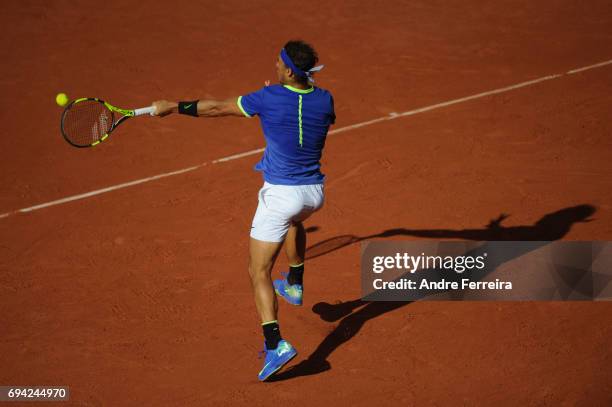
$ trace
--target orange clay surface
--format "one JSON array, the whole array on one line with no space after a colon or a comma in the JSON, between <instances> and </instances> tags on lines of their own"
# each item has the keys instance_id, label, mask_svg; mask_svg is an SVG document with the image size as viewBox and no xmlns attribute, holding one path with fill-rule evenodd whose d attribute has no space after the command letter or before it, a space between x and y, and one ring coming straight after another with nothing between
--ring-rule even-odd
<instances>
[{"instance_id":1,"label":"orange clay surface","mask_svg":"<svg viewBox=\"0 0 612 407\"><path fill-rule=\"evenodd\" d=\"M611 405L612 303L545 302L517 303L471 302L360 303L360 242L364 238L399 239L512 239L518 229L524 239L612 240L612 64L511 91L329 136L322 167L327 175L327 206L309 220L305 304L301 309L280 303L281 331L300 353L270 384L257 382L262 337L246 268L249 229L262 179L252 169L258 154L78 201L0 219L0 385L68 385L73 406L191 406L214 405L321 406L330 405ZM288 38L303 38L315 45L325 66L316 83L336 95L337 128L611 60L612 56L612 8L609 1L435 1L333 2L151 1L4 1L0 6L0 123L0 213L187 167L264 146L258 119L136 118L121 126L104 144L92 149L75 150L61 139L55 93L66 92L71 98L96 96L122 107L142 107L157 99L227 98L255 90L274 78L277 53ZM594 207L588 222L573 222L563 215L588 206ZM549 232L531 226L550 213L557 223ZM502 213L510 215L497 231L485 227ZM273 275L287 267L282 257Z\"/></svg>"}]
</instances>

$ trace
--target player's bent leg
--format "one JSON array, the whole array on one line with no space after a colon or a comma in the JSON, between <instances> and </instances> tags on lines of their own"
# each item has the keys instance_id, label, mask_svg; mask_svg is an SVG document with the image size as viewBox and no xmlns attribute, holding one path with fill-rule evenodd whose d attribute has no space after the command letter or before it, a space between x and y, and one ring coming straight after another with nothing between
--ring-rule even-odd
<instances>
[{"instance_id":1,"label":"player's bent leg","mask_svg":"<svg viewBox=\"0 0 612 407\"><path fill-rule=\"evenodd\" d=\"M293 222L288 231L285 241L285 250L289 265L289 272L280 272L283 278L274 280L274 286L276 293L288 302L293 305L301 306L303 302L303 282L304 260L306 244L306 234L302 222Z\"/></svg>"},{"instance_id":2,"label":"player's bent leg","mask_svg":"<svg viewBox=\"0 0 612 407\"><path fill-rule=\"evenodd\" d=\"M288 262L291 265L297 265L303 263L306 249L306 233L302 222L292 222L288 230L285 242L285 251Z\"/></svg>"}]
</instances>

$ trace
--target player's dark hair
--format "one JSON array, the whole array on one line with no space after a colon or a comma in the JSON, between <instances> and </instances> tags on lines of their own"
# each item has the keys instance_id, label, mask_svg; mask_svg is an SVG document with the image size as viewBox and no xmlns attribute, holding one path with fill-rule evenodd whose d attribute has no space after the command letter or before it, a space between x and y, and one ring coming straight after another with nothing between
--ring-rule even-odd
<instances>
[{"instance_id":1,"label":"player's dark hair","mask_svg":"<svg viewBox=\"0 0 612 407\"><path fill-rule=\"evenodd\" d=\"M318 54L311 45L301 40L293 40L286 43L284 47L288 55L296 66L303 71L307 71L314 67L318 60ZM297 82L306 85L308 82L307 78L296 75L295 78Z\"/></svg>"}]
</instances>

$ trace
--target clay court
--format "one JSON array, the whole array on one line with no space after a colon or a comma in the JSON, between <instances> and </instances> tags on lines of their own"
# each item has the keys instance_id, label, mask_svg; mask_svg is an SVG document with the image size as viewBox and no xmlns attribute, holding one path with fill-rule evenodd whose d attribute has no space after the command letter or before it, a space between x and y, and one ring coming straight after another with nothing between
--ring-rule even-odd
<instances>
[{"instance_id":1,"label":"clay court","mask_svg":"<svg viewBox=\"0 0 612 407\"><path fill-rule=\"evenodd\" d=\"M69 385L72 406L337 405L610 405L612 401L612 305L608 302L456 302L366 303L360 302L360 242L369 239L513 240L511 231L520 229L525 240L612 240L612 4L608 1L488 1L274 2L70 2L61 0L4 2L0 6L1 47L0 110L3 129L0 145L0 385ZM337 121L327 141L322 168L327 177L325 208L309 219L305 303L301 309L280 302L282 331L300 354L270 383L257 382L262 341L247 271L248 233L262 179L252 168L261 153L234 156L265 146L258 119L169 117L132 119L93 149L74 149L61 138L55 94L64 91L71 97L99 97L123 108L143 107L155 100L219 99L246 94L275 79L274 62L284 42L300 37L314 44L325 67L316 84L334 93ZM593 215L576 223L561 219L549 235L531 227L544 216L586 209ZM509 215L495 233L486 226L503 213ZM92 191L97 194L61 203L45 205ZM287 266L282 256L274 269L275 275Z\"/></svg>"}]
</instances>

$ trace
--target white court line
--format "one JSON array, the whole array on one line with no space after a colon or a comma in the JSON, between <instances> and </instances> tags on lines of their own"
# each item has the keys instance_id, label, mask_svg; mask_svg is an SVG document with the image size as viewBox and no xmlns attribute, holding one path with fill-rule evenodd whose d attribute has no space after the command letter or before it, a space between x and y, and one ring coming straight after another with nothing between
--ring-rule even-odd
<instances>
[{"instance_id":1,"label":"white court line","mask_svg":"<svg viewBox=\"0 0 612 407\"><path fill-rule=\"evenodd\" d=\"M228 156L218 159L212 161L213 164L230 161L233 160L252 155L263 152L265 148L257 148L259 149L252 150L245 152L229 156ZM330 133L329 131L328 134Z\"/></svg>"},{"instance_id":2,"label":"white court line","mask_svg":"<svg viewBox=\"0 0 612 407\"><path fill-rule=\"evenodd\" d=\"M206 165L206 163L187 168L150 177L136 180L130 182L119 184L105 188L77 195L70 196L65 198L37 205L17 210L13 212L10 212L0 215L0 218L7 217L15 213L22 213L29 212L48 207L86 198L108 192L151 181L167 177L192 171Z\"/></svg>"},{"instance_id":3,"label":"white court line","mask_svg":"<svg viewBox=\"0 0 612 407\"><path fill-rule=\"evenodd\" d=\"M589 70L595 68L601 67L609 64L612 63L612 60L608 61L607 61L588 66L568 71L567 74L573 74L584 71Z\"/></svg>"},{"instance_id":4,"label":"white court line","mask_svg":"<svg viewBox=\"0 0 612 407\"><path fill-rule=\"evenodd\" d=\"M612 59L592 65L571 70L561 74L555 74L497 89L420 108L400 113L392 113L387 116L347 126L329 131L328 134L330 135L367 126L377 123L413 115L456 104L529 86L542 82L585 71L601 67L612 64ZM174 171L136 180L76 195L5 213L0 215L0 219L8 217L15 214L29 212L86 198L163 178L181 174L198 169L208 164L207 162L198 165ZM263 152L265 148L261 148L245 152L228 156L213 160L209 163L215 164L234 160Z\"/></svg>"}]
</instances>

